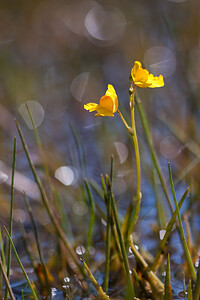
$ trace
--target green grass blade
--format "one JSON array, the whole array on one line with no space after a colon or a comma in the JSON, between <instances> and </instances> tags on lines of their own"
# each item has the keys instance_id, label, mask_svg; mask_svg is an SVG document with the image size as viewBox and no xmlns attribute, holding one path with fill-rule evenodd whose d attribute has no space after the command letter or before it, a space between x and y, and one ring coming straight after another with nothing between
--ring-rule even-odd
<instances>
[{"instance_id":1,"label":"green grass blade","mask_svg":"<svg viewBox=\"0 0 200 300\"><path fill-rule=\"evenodd\" d=\"M131 277L129 270L129 266L128 259L125 247L125 242L124 244L123 236L121 230L119 219L115 202L114 196L111 189L110 181L108 175L106 179L107 179L108 191L110 191L111 197L111 205L113 212L115 222L118 236L121 250L126 277L128 297L128 299L133 300L135 295Z\"/></svg>"},{"instance_id":2,"label":"green grass blade","mask_svg":"<svg viewBox=\"0 0 200 300\"><path fill-rule=\"evenodd\" d=\"M4 279L6 283L6 285L8 289L8 291L12 300L16 300L15 299L11 286L9 282L9 280L6 273L4 269L3 263L1 257L0 258L0 266Z\"/></svg>"},{"instance_id":3,"label":"green grass blade","mask_svg":"<svg viewBox=\"0 0 200 300\"><path fill-rule=\"evenodd\" d=\"M192 260L191 255L189 251L188 246L186 241L184 232L183 227L179 210L176 197L173 181L172 177L171 168L170 164L168 164L169 175L171 188L175 205L178 218L179 225L181 238L182 243L185 254L186 260L187 260L190 272L193 279L196 280L196 274L194 266Z\"/></svg>"},{"instance_id":4,"label":"green grass blade","mask_svg":"<svg viewBox=\"0 0 200 300\"><path fill-rule=\"evenodd\" d=\"M32 295L34 299L34 300L38 300L38 298L34 289L33 288L33 287L26 272L20 259L17 252L13 242L9 233L5 227L4 225L4 229L6 233L11 244L13 250L15 254L17 260L23 273L26 280L28 284L31 291Z\"/></svg>"},{"instance_id":5,"label":"green grass blade","mask_svg":"<svg viewBox=\"0 0 200 300\"><path fill-rule=\"evenodd\" d=\"M138 264L140 267L144 276L146 276L152 288L155 292L157 294L163 293L164 291L164 286L160 279L159 279L153 271L149 269L149 267L147 263L139 252L134 245L132 240L132 236L130 236L129 239L129 243L132 251Z\"/></svg>"},{"instance_id":6,"label":"green grass blade","mask_svg":"<svg viewBox=\"0 0 200 300\"><path fill-rule=\"evenodd\" d=\"M104 195L107 208L107 216L106 239L106 255L105 268L104 287L105 292L107 293L108 289L109 281L109 273L110 255L110 248L111 230L111 224L112 220L111 211L111 196L110 191L106 195L106 187L104 187ZM113 155L111 158L111 170L110 177L112 178L111 182L111 186L112 186L113 180ZM105 183L103 179L104 185Z\"/></svg>"},{"instance_id":7,"label":"green grass blade","mask_svg":"<svg viewBox=\"0 0 200 300\"><path fill-rule=\"evenodd\" d=\"M81 259L79 259L83 262L84 266L85 267L89 277L93 285L96 289L98 293L99 297L99 299L105 300L109 300L110 299L103 290L101 286L98 283L94 277L92 273L86 263Z\"/></svg>"},{"instance_id":8,"label":"green grass blade","mask_svg":"<svg viewBox=\"0 0 200 300\"><path fill-rule=\"evenodd\" d=\"M91 217L90 215L90 220L88 233L87 248L87 252L89 255L89 247L91 246L92 242L92 236L94 231L95 217L95 206L93 196L90 188L88 183L86 179L84 180L87 194L89 201L89 206ZM88 260L88 256L87 258L86 262Z\"/></svg>"},{"instance_id":9,"label":"green grass blade","mask_svg":"<svg viewBox=\"0 0 200 300\"><path fill-rule=\"evenodd\" d=\"M153 163L155 167L160 181L165 195L170 209L172 214L173 210L173 209L171 201L164 177L162 170L159 163L159 160L156 153L153 143L152 139L149 125L147 117L141 101L140 100L137 95L135 97L136 103L139 113L142 123L146 137L147 141L151 154Z\"/></svg>"},{"instance_id":10,"label":"green grass blade","mask_svg":"<svg viewBox=\"0 0 200 300\"><path fill-rule=\"evenodd\" d=\"M166 231L164 236L160 243L159 247L154 260L151 266L151 270L155 271L161 256L164 250L166 244L170 236L172 228L176 220L177 211L175 210L166 228ZM180 209L183 203L186 198L189 191L189 188L187 188L182 197L178 205L179 209Z\"/></svg>"},{"instance_id":11,"label":"green grass blade","mask_svg":"<svg viewBox=\"0 0 200 300\"><path fill-rule=\"evenodd\" d=\"M70 124L70 126L72 133L73 136L75 141L77 152L78 150L78 156L79 162L82 172L83 177L86 177L86 163L85 156L83 148L82 141L78 132L78 131L74 125Z\"/></svg>"},{"instance_id":12,"label":"green grass blade","mask_svg":"<svg viewBox=\"0 0 200 300\"><path fill-rule=\"evenodd\" d=\"M164 300L171 300L172 298L171 280L171 276L170 263L170 257L168 253L167 264L166 272L165 283L165 287Z\"/></svg>"},{"instance_id":13,"label":"green grass blade","mask_svg":"<svg viewBox=\"0 0 200 300\"><path fill-rule=\"evenodd\" d=\"M189 280L188 289L188 293L187 291L188 296L188 300L192 300L193 299L192 292L192 288L191 279Z\"/></svg>"},{"instance_id":14,"label":"green grass blade","mask_svg":"<svg viewBox=\"0 0 200 300\"><path fill-rule=\"evenodd\" d=\"M46 194L43 188L40 180L37 174L34 166L30 157L28 149L26 144L21 130L19 125L17 121L16 120L16 124L19 135L24 149L24 151L28 160L31 171L38 186L43 204L49 216L52 223L53 224L58 235L61 239L66 248L74 262L81 274L84 275L84 273L81 265L80 264L77 256L70 244L61 227L54 215L53 211L50 205Z\"/></svg>"},{"instance_id":15,"label":"green grass blade","mask_svg":"<svg viewBox=\"0 0 200 300\"><path fill-rule=\"evenodd\" d=\"M194 295L194 300L198 300L200 297L200 259L199 257L199 262L197 274L197 279L195 284Z\"/></svg>"},{"instance_id":16,"label":"green grass blade","mask_svg":"<svg viewBox=\"0 0 200 300\"><path fill-rule=\"evenodd\" d=\"M185 274L183 271L183 285L184 299L186 300L186 287L185 278Z\"/></svg>"},{"instance_id":17,"label":"green grass blade","mask_svg":"<svg viewBox=\"0 0 200 300\"><path fill-rule=\"evenodd\" d=\"M5 255L4 246L3 242L1 228L0 231L0 246L2 261L3 265L5 270L7 270L6 259Z\"/></svg>"},{"instance_id":18,"label":"green grass blade","mask_svg":"<svg viewBox=\"0 0 200 300\"><path fill-rule=\"evenodd\" d=\"M49 285L47 273L44 262L43 261L42 253L41 251L39 239L37 228L33 215L32 210L30 206L27 198L25 194L24 195L25 201L27 209L32 225L35 237L37 248L39 256L43 271L46 285L47 290L49 295L51 295L51 290Z\"/></svg>"},{"instance_id":19,"label":"green grass blade","mask_svg":"<svg viewBox=\"0 0 200 300\"><path fill-rule=\"evenodd\" d=\"M14 192L14 178L15 172L16 154L16 137L14 137L13 155L12 171L11 188L11 194L10 211L9 228L9 233L12 238L13 217L13 210ZM10 277L11 259L11 246L9 241L8 246L8 251L7 268L7 273L8 281ZM5 293L5 300L7 300L8 294L8 288L6 284Z\"/></svg>"},{"instance_id":20,"label":"green grass blade","mask_svg":"<svg viewBox=\"0 0 200 300\"><path fill-rule=\"evenodd\" d=\"M109 193L106 198L107 208L107 219L106 236L106 253L105 270L104 285L104 289L106 293L108 291L109 277L109 273L110 255L110 248L111 230L111 197L110 193Z\"/></svg>"}]
</instances>

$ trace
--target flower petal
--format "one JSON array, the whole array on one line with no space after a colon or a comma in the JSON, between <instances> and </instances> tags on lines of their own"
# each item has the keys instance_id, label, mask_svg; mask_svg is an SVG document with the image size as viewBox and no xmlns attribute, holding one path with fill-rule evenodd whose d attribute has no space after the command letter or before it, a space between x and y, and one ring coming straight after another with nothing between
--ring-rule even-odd
<instances>
[{"instance_id":1,"label":"flower petal","mask_svg":"<svg viewBox=\"0 0 200 300\"><path fill-rule=\"evenodd\" d=\"M139 82L144 83L148 80L149 74L150 73L146 70L142 68L140 68L137 73L136 75L135 82Z\"/></svg>"},{"instance_id":2,"label":"flower petal","mask_svg":"<svg viewBox=\"0 0 200 300\"><path fill-rule=\"evenodd\" d=\"M113 102L113 112L116 112L118 108L118 98L116 92L114 88L110 83L108 86L108 88L106 92L106 96L110 96L112 98Z\"/></svg>"},{"instance_id":3,"label":"flower petal","mask_svg":"<svg viewBox=\"0 0 200 300\"><path fill-rule=\"evenodd\" d=\"M131 74L133 78L133 81L135 81L136 75L138 71L141 67L141 63L139 61L135 61L134 66L132 69Z\"/></svg>"},{"instance_id":4,"label":"flower petal","mask_svg":"<svg viewBox=\"0 0 200 300\"><path fill-rule=\"evenodd\" d=\"M101 97L100 102L98 108L98 109L100 108L108 110L113 113L113 108L114 104L113 100L110 96L104 95L105 96Z\"/></svg>"},{"instance_id":5,"label":"flower petal","mask_svg":"<svg viewBox=\"0 0 200 300\"><path fill-rule=\"evenodd\" d=\"M162 87L164 86L164 82L163 77L161 74L159 77L155 77L151 74L149 74L153 76L153 79L151 79L151 85L149 87L151 88Z\"/></svg>"},{"instance_id":6,"label":"flower petal","mask_svg":"<svg viewBox=\"0 0 200 300\"><path fill-rule=\"evenodd\" d=\"M98 104L94 103L89 103L85 105L84 104L84 109L91 111L89 112L95 111L98 106Z\"/></svg>"}]
</instances>

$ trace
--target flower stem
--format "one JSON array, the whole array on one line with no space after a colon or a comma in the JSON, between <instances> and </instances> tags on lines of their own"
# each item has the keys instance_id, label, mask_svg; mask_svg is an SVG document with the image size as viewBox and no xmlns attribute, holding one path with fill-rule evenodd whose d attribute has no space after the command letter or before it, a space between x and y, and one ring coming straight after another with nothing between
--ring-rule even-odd
<instances>
[{"instance_id":1,"label":"flower stem","mask_svg":"<svg viewBox=\"0 0 200 300\"><path fill-rule=\"evenodd\" d=\"M131 82L131 85L129 91L129 96L131 115L131 127L129 126L120 111L118 109L117 111L123 122L128 131L132 137L135 151L136 167L137 176L137 180L136 205L134 211L135 212L130 212L130 215L128 223L128 237L137 221L139 215L141 198L141 192L140 188L141 184L141 178L140 159L139 148L136 130L134 112L135 103L134 99L136 86L133 87L133 82ZM133 198L132 204L134 207L134 196Z\"/></svg>"},{"instance_id":2,"label":"flower stem","mask_svg":"<svg viewBox=\"0 0 200 300\"><path fill-rule=\"evenodd\" d=\"M129 227L128 232L130 235L131 231L136 223L139 215L141 198L141 177L140 158L139 148L136 130L135 121L134 111L135 103L134 99L136 86L133 87L133 83L131 81L131 85L129 91L130 108L131 112L131 125L133 133L132 136L133 141L134 145L135 153L136 164L137 180L136 203L135 212L132 220Z\"/></svg>"}]
</instances>

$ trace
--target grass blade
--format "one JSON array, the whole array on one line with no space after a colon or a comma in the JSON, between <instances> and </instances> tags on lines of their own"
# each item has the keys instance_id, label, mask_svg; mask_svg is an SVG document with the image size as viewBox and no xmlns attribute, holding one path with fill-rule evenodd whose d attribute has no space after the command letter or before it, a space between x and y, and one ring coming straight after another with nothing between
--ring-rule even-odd
<instances>
[{"instance_id":1,"label":"grass blade","mask_svg":"<svg viewBox=\"0 0 200 300\"><path fill-rule=\"evenodd\" d=\"M155 271L157 267L159 260L160 262L160 257L164 250L166 244L168 240L171 233L172 228L176 220L177 211L175 210L166 228L166 231L164 236L160 243L159 247L154 260L151 266L151 270ZM180 209L183 203L186 198L189 191L189 188L187 188L182 197L178 205L179 209Z\"/></svg>"},{"instance_id":2,"label":"grass blade","mask_svg":"<svg viewBox=\"0 0 200 300\"><path fill-rule=\"evenodd\" d=\"M125 242L124 244L123 236L121 230L119 219L115 202L114 196L111 189L110 180L107 174L106 178L107 183L108 191L110 191L111 199L111 205L113 212L115 222L118 236L121 250L126 277L128 293L128 299L129 299L133 300L135 295L131 277L129 270L129 266L128 259L125 247Z\"/></svg>"},{"instance_id":3,"label":"grass blade","mask_svg":"<svg viewBox=\"0 0 200 300\"><path fill-rule=\"evenodd\" d=\"M84 277L84 273L77 256L70 244L63 231L60 225L55 217L52 209L50 205L45 192L43 188L40 180L37 174L34 166L30 157L28 149L26 144L21 130L17 121L16 120L16 125L25 153L29 163L30 168L33 174L35 180L38 186L43 204L49 216L52 223L53 224L58 235L62 241L70 255L76 266ZM76 272L78 271L73 270Z\"/></svg>"},{"instance_id":4,"label":"grass blade","mask_svg":"<svg viewBox=\"0 0 200 300\"><path fill-rule=\"evenodd\" d=\"M189 280L188 289L188 293L187 291L188 296L188 300L192 300L193 299L192 292L192 288L191 279Z\"/></svg>"},{"instance_id":5,"label":"grass blade","mask_svg":"<svg viewBox=\"0 0 200 300\"><path fill-rule=\"evenodd\" d=\"M48 277L44 262L43 261L42 253L40 248L40 244L38 234L37 228L33 215L32 210L30 206L27 198L25 194L24 195L25 201L27 209L32 225L35 237L37 248L39 256L43 271L46 285L47 290L49 295L51 295L51 291L48 280Z\"/></svg>"},{"instance_id":6,"label":"grass blade","mask_svg":"<svg viewBox=\"0 0 200 300\"><path fill-rule=\"evenodd\" d=\"M12 300L16 300L15 299L11 286L9 282L9 280L3 266L3 263L1 257L0 258L0 266L4 279L6 283L6 285L8 289L10 296Z\"/></svg>"},{"instance_id":7,"label":"grass blade","mask_svg":"<svg viewBox=\"0 0 200 300\"><path fill-rule=\"evenodd\" d=\"M199 262L197 274L197 279L195 284L194 295L194 300L198 300L200 296L200 259L199 257Z\"/></svg>"},{"instance_id":8,"label":"grass blade","mask_svg":"<svg viewBox=\"0 0 200 300\"><path fill-rule=\"evenodd\" d=\"M12 238L12 234L13 218L13 210L14 192L14 178L15 172L16 154L16 137L14 137L13 157L12 171L11 188L11 194L10 211L9 229L9 233ZM9 241L8 246L8 251L7 268L7 273L8 281L10 277L11 259L11 245ZM5 295L5 300L7 300L8 294L8 288L6 284Z\"/></svg>"},{"instance_id":9,"label":"grass blade","mask_svg":"<svg viewBox=\"0 0 200 300\"><path fill-rule=\"evenodd\" d=\"M170 263L170 257L168 253L167 262L166 274L165 281L165 287L164 300L171 300L172 298L171 280L171 276Z\"/></svg>"},{"instance_id":10,"label":"grass blade","mask_svg":"<svg viewBox=\"0 0 200 300\"><path fill-rule=\"evenodd\" d=\"M101 286L98 283L94 277L92 273L85 262L81 259L80 259L83 263L86 270L91 281L93 285L96 289L98 293L100 299L104 300L108 300L110 299L103 290Z\"/></svg>"},{"instance_id":11,"label":"grass blade","mask_svg":"<svg viewBox=\"0 0 200 300\"><path fill-rule=\"evenodd\" d=\"M163 293L164 291L164 286L163 284L153 271L149 269L149 267L147 263L142 256L138 251L134 245L132 239L132 238L130 235L129 242L130 246L132 251L134 255L136 260L140 266L143 272L143 276L144 274L147 278L154 291L158 294Z\"/></svg>"},{"instance_id":12,"label":"grass blade","mask_svg":"<svg viewBox=\"0 0 200 300\"><path fill-rule=\"evenodd\" d=\"M17 260L24 275L31 291L32 295L34 299L34 300L38 300L38 298L34 289L33 288L33 287L26 272L20 259L17 252L13 242L10 235L5 226L4 225L4 229L6 233L11 244L13 250L15 254Z\"/></svg>"},{"instance_id":13,"label":"grass blade","mask_svg":"<svg viewBox=\"0 0 200 300\"><path fill-rule=\"evenodd\" d=\"M92 237L94 229L95 219L95 208L93 196L90 189L89 185L86 179L84 180L87 193L89 201L89 205L91 213L89 227L88 233L87 248L88 253L87 251L88 255L89 253L89 248L91 245L92 241Z\"/></svg>"},{"instance_id":14,"label":"grass blade","mask_svg":"<svg viewBox=\"0 0 200 300\"><path fill-rule=\"evenodd\" d=\"M190 272L193 279L196 280L196 274L194 266L192 260L191 255L189 251L188 246L186 241L184 232L183 227L179 210L176 197L173 181L172 177L171 168L170 164L168 164L169 175L171 188L175 205L178 218L179 225L181 238L182 243L185 254L186 260L187 260Z\"/></svg>"}]
</instances>

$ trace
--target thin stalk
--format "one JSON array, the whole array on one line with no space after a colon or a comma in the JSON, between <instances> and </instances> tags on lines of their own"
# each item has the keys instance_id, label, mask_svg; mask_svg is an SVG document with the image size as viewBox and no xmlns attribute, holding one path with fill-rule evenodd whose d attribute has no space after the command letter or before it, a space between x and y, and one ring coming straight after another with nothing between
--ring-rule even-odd
<instances>
[{"instance_id":1,"label":"thin stalk","mask_svg":"<svg viewBox=\"0 0 200 300\"><path fill-rule=\"evenodd\" d=\"M14 137L13 157L12 171L11 188L11 194L10 211L9 229L9 233L12 238L13 217L13 210L14 192L14 176L15 172L16 154L16 137ZM11 245L9 241L8 246L8 251L7 268L7 273L8 281L10 277L11 259ZM8 288L6 284L5 293L5 300L7 300L8 296Z\"/></svg>"},{"instance_id":2,"label":"thin stalk","mask_svg":"<svg viewBox=\"0 0 200 300\"><path fill-rule=\"evenodd\" d=\"M188 289L188 293L187 291L188 296L188 300L192 300L193 299L192 292L192 288L191 279L189 280Z\"/></svg>"},{"instance_id":3,"label":"thin stalk","mask_svg":"<svg viewBox=\"0 0 200 300\"><path fill-rule=\"evenodd\" d=\"M81 259L79 259L83 262L84 266L85 267L89 277L93 285L96 289L98 293L99 297L99 299L105 300L109 300L110 299L103 290L101 286L98 283L94 277L92 273L86 263Z\"/></svg>"},{"instance_id":4,"label":"thin stalk","mask_svg":"<svg viewBox=\"0 0 200 300\"><path fill-rule=\"evenodd\" d=\"M176 220L177 213L176 209L167 225L165 234L163 238L160 243L159 247L154 260L151 266L151 270L155 271L159 262L162 252L163 252L168 239L171 233L172 228ZM189 188L187 188L182 197L178 205L179 210L180 209L189 191Z\"/></svg>"},{"instance_id":5,"label":"thin stalk","mask_svg":"<svg viewBox=\"0 0 200 300\"><path fill-rule=\"evenodd\" d=\"M131 81L130 91L129 89L130 98L130 102L131 118L131 122L133 133L132 137L134 145L135 153L136 164L137 180L137 189L136 196L137 198L135 212L134 217L130 226L130 230L132 230L136 223L139 215L140 210L141 196L141 177L140 158L139 148L136 130L135 121L135 116L134 112L135 104L135 92L136 86L132 87L133 83Z\"/></svg>"},{"instance_id":6,"label":"thin stalk","mask_svg":"<svg viewBox=\"0 0 200 300\"><path fill-rule=\"evenodd\" d=\"M165 283L165 287L164 300L172 300L172 296L171 281L171 277L170 262L170 258L168 253L167 264L166 272Z\"/></svg>"},{"instance_id":7,"label":"thin stalk","mask_svg":"<svg viewBox=\"0 0 200 300\"><path fill-rule=\"evenodd\" d=\"M135 92L136 86L133 87L133 82L131 82L131 85L129 91L130 110L131 112L131 127L129 126L119 110L117 110L117 111L123 122L125 126L130 134L132 138L135 152L136 165L137 181L136 202L135 210L134 211L134 215L131 215L130 218L131 221L127 223L129 226L128 231L128 235L130 234L137 221L139 214L140 210L141 196L141 178L140 157L139 148L136 130L135 121L134 109L135 107L135 99L134 101L135 96ZM134 197L133 198L132 202L133 206L135 204Z\"/></svg>"},{"instance_id":8,"label":"thin stalk","mask_svg":"<svg viewBox=\"0 0 200 300\"><path fill-rule=\"evenodd\" d=\"M108 176L107 175L108 188L111 192L111 203L114 217L117 231L119 239L120 246L123 259L123 261L126 277L128 292L128 299L133 300L135 295L133 286L130 273L129 270L129 266L128 259L126 251L122 233L121 230L119 219L115 202L113 193L112 192L110 189L111 188L110 183Z\"/></svg>"},{"instance_id":9,"label":"thin stalk","mask_svg":"<svg viewBox=\"0 0 200 300\"><path fill-rule=\"evenodd\" d=\"M7 270L6 261L6 259L5 254L3 241L2 237L1 228L0 230L0 246L1 254L3 265L5 270Z\"/></svg>"},{"instance_id":10,"label":"thin stalk","mask_svg":"<svg viewBox=\"0 0 200 300\"><path fill-rule=\"evenodd\" d=\"M149 267L147 263L142 256L135 247L132 240L132 238L130 235L129 240L129 244L137 262L138 262L142 269L143 273L144 274L145 274L149 281L149 282L153 288L157 293L163 292L164 290L164 286L163 284L153 271L149 269Z\"/></svg>"},{"instance_id":11,"label":"thin stalk","mask_svg":"<svg viewBox=\"0 0 200 300\"><path fill-rule=\"evenodd\" d=\"M193 279L196 280L196 274L194 266L192 260L185 237L183 227L179 210L176 197L173 181L172 177L171 168L170 164L168 164L169 175L171 187L172 192L175 205L178 218L179 225L180 229L180 232L182 243L184 250L187 262L188 262L189 269Z\"/></svg>"},{"instance_id":12,"label":"thin stalk","mask_svg":"<svg viewBox=\"0 0 200 300\"><path fill-rule=\"evenodd\" d=\"M6 283L6 285L8 289L10 296L12 300L16 300L15 299L11 286L9 282L9 280L6 273L4 269L3 263L1 257L0 258L0 266L4 279Z\"/></svg>"},{"instance_id":13,"label":"thin stalk","mask_svg":"<svg viewBox=\"0 0 200 300\"><path fill-rule=\"evenodd\" d=\"M107 294L109 282L109 274L110 256L110 248L111 230L111 224L112 220L111 219L111 197L110 193L107 193L107 195L105 195L105 200L107 208L107 218L106 235L106 255L105 268L104 285L104 289Z\"/></svg>"},{"instance_id":14,"label":"thin stalk","mask_svg":"<svg viewBox=\"0 0 200 300\"><path fill-rule=\"evenodd\" d=\"M88 254L89 254L89 247L91 246L92 242L92 237L94 229L95 219L95 209L94 200L88 183L86 179L84 180L87 193L89 201L89 205L91 212L89 227L88 233L87 248L88 253L87 251ZM87 257L86 261L88 260L88 256L87 254Z\"/></svg>"},{"instance_id":15,"label":"thin stalk","mask_svg":"<svg viewBox=\"0 0 200 300\"><path fill-rule=\"evenodd\" d=\"M33 287L27 274L19 257L17 252L10 235L5 226L4 225L4 229L6 233L11 244L13 250L15 254L17 260L24 275L31 291L32 293L32 297L33 295L34 300L38 300L38 298L34 289L33 288Z\"/></svg>"},{"instance_id":16,"label":"thin stalk","mask_svg":"<svg viewBox=\"0 0 200 300\"><path fill-rule=\"evenodd\" d=\"M52 209L47 198L47 196L43 188L40 180L37 174L34 166L30 157L28 149L26 144L21 130L19 125L17 121L16 120L16 125L25 153L29 163L30 168L33 174L35 180L38 186L43 204L49 216L52 223L53 224L58 235L63 242L72 259L79 270L84 277L84 272L73 249L72 248L60 225L54 216L53 210Z\"/></svg>"},{"instance_id":17,"label":"thin stalk","mask_svg":"<svg viewBox=\"0 0 200 300\"><path fill-rule=\"evenodd\" d=\"M32 224L35 237L37 248L40 260L43 270L46 286L47 290L49 295L51 295L51 291L48 280L48 277L45 265L43 261L42 252L41 253L39 238L37 229L35 221L33 215L32 210L30 206L27 198L25 194L24 193L24 197L28 213Z\"/></svg>"},{"instance_id":18,"label":"thin stalk","mask_svg":"<svg viewBox=\"0 0 200 300\"><path fill-rule=\"evenodd\" d=\"M151 154L153 163L157 172L158 176L160 181L165 195L170 209L171 213L173 213L173 208L169 194L169 193L164 177L162 170L160 166L158 158L153 144L151 134L147 117L145 111L141 102L137 95L135 95L135 100L139 113L142 123L146 137L147 141Z\"/></svg>"},{"instance_id":19,"label":"thin stalk","mask_svg":"<svg viewBox=\"0 0 200 300\"><path fill-rule=\"evenodd\" d=\"M199 257L199 262L197 274L197 279L195 284L194 295L194 300L198 300L200 296L200 259Z\"/></svg>"},{"instance_id":20,"label":"thin stalk","mask_svg":"<svg viewBox=\"0 0 200 300\"><path fill-rule=\"evenodd\" d=\"M107 218L106 237L106 255L105 268L104 287L105 292L107 293L108 289L109 281L109 273L110 255L110 247L111 229L111 221L112 223L111 217L112 219L111 212L111 197L110 190L108 193L104 193L107 210ZM114 159L112 155L111 160L111 165L110 180L111 188L112 190L113 178L113 159Z\"/></svg>"}]
</instances>

